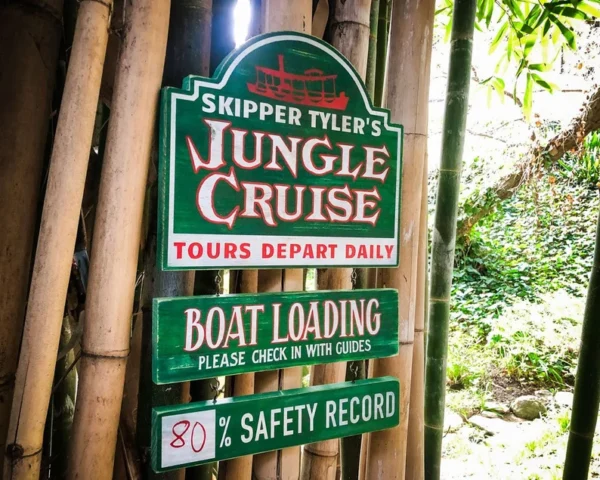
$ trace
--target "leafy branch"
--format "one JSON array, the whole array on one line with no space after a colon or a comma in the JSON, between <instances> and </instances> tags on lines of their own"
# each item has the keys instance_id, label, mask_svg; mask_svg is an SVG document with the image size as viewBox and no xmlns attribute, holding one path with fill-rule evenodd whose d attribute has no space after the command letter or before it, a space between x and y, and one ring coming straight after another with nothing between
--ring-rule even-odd
<instances>
[{"instance_id":1,"label":"leafy branch","mask_svg":"<svg viewBox=\"0 0 600 480\"><path fill-rule=\"evenodd\" d=\"M573 25L583 21L587 22L600 18L600 0L536 0L478 0L476 22L476 28L480 31L495 29L495 35L490 43L489 54L494 54L500 47L501 54L496 66L494 75L478 83L488 85L490 97L494 89L503 99L506 95L521 106L526 117L529 118L532 108L534 84L551 93L559 88L544 77L543 73L550 71L555 61L565 49L577 50L577 38ZM453 0L444 0L442 7L435 13L446 22L446 32L450 31ZM512 92L509 96L506 87L506 81L503 77L511 64L517 68L513 78ZM523 91L522 100L518 97L517 90Z\"/></svg>"}]
</instances>

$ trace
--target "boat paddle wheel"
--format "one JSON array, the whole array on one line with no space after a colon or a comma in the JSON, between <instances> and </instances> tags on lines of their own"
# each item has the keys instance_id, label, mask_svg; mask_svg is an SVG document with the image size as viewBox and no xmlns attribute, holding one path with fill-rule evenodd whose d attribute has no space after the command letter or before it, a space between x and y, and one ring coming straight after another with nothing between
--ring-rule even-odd
<instances>
[{"instance_id":1,"label":"boat paddle wheel","mask_svg":"<svg viewBox=\"0 0 600 480\"><path fill-rule=\"evenodd\" d=\"M247 86L249 91L258 95L284 102L340 110L345 110L349 99L344 92L337 94L336 89L336 75L325 75L323 71L314 68L307 70L302 74L295 74L284 71L284 55L278 55L279 68L277 70L256 65L256 79L254 83L248 83Z\"/></svg>"}]
</instances>

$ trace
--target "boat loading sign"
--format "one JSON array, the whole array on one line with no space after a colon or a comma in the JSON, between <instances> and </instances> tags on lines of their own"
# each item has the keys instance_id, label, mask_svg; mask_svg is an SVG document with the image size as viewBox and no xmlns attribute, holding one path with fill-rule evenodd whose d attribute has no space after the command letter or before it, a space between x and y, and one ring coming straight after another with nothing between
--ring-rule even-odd
<instances>
[{"instance_id":1,"label":"boat loading sign","mask_svg":"<svg viewBox=\"0 0 600 480\"><path fill-rule=\"evenodd\" d=\"M296 33L282 32L256 37L231 54L218 68L213 79L191 76L185 79L182 89L164 88L161 102L159 210L159 264L166 270L214 268L255 268L359 266L397 266L399 255L400 183L401 174L402 126L390 124L389 111L373 107L359 75L342 55L329 45L313 37Z\"/></svg>"}]
</instances>

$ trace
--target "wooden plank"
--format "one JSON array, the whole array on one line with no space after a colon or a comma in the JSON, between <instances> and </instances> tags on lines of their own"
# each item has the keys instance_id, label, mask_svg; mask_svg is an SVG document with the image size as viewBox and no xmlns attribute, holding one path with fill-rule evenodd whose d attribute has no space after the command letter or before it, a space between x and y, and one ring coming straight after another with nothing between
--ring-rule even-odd
<instances>
[{"instance_id":1,"label":"wooden plank","mask_svg":"<svg viewBox=\"0 0 600 480\"><path fill-rule=\"evenodd\" d=\"M222 376L300 366L392 356L398 354L398 292L392 289L368 289L355 291L285 292L153 299L153 381L158 384L174 383ZM296 380L288 379L280 388L297 387ZM289 372L290 377L298 377L300 372Z\"/></svg>"},{"instance_id":2,"label":"wooden plank","mask_svg":"<svg viewBox=\"0 0 600 480\"><path fill-rule=\"evenodd\" d=\"M152 429L153 433L152 454L153 469L158 472L299 445L313 441L320 441L394 427L399 421L399 403L400 385L396 378L389 377L340 384L281 391L242 397L229 398L218 402L201 402L183 405L159 407L153 410Z\"/></svg>"},{"instance_id":3,"label":"wooden plank","mask_svg":"<svg viewBox=\"0 0 600 480\"><path fill-rule=\"evenodd\" d=\"M287 32L262 35L254 38L224 60L212 78L189 76L181 89L165 88L162 97L160 139L160 242L159 263L164 270L243 268L397 266L399 255L400 178L402 158L402 126L390 123L389 112L372 106L360 77L349 62L327 43L309 36Z\"/></svg>"}]
</instances>

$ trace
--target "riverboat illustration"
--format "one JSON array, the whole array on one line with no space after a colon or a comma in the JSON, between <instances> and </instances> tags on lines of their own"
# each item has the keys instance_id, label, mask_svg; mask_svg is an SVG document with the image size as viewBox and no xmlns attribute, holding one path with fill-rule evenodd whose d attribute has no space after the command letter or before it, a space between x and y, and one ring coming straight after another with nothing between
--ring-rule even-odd
<instances>
[{"instance_id":1,"label":"riverboat illustration","mask_svg":"<svg viewBox=\"0 0 600 480\"><path fill-rule=\"evenodd\" d=\"M278 55L278 70L261 66L256 66L256 79L254 83L247 83L248 90L255 94L276 100L291 103L338 110L346 110L349 99L344 92L336 93L336 81L337 75L325 75L323 71L315 68L307 70L302 74L286 72L284 68L284 55Z\"/></svg>"}]
</instances>

